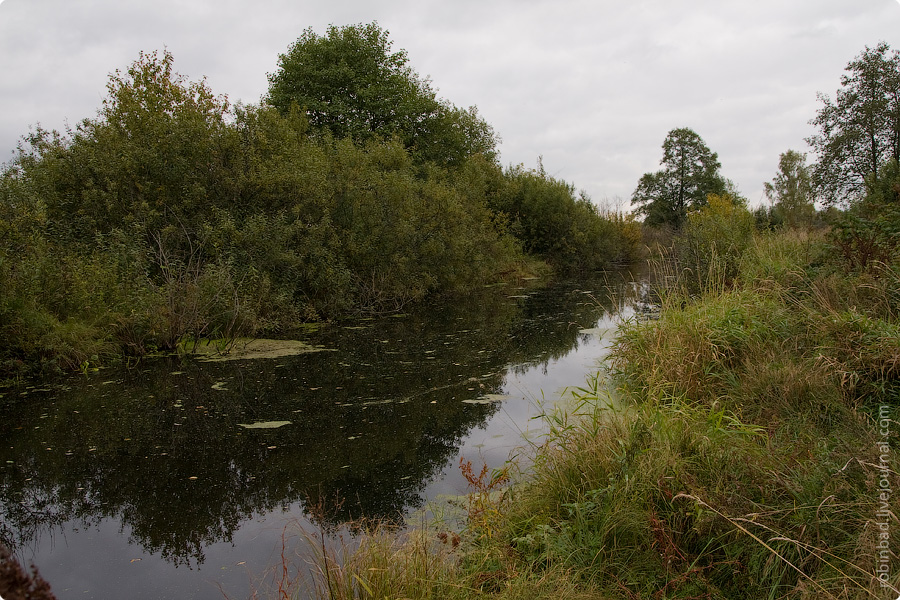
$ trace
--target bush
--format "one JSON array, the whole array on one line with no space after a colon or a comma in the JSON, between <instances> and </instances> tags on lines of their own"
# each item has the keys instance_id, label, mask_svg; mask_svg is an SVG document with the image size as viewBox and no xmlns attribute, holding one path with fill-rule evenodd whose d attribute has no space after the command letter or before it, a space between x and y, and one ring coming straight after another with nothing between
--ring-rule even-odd
<instances>
[{"instance_id":1,"label":"bush","mask_svg":"<svg viewBox=\"0 0 900 600\"><path fill-rule=\"evenodd\" d=\"M872 173L867 180L868 193L865 198L852 204L846 211L835 213L832 219L832 239L851 268L864 271L872 269L875 265L889 263L900 256L900 164L895 160L891 160L879 170L877 179Z\"/></svg>"},{"instance_id":2,"label":"bush","mask_svg":"<svg viewBox=\"0 0 900 600\"><path fill-rule=\"evenodd\" d=\"M490 208L505 219L506 228L522 243L525 251L547 260L558 272L572 274L608 269L615 265L633 263L639 256L637 227L634 221L619 215L604 215L583 193L577 196L572 185L548 176L541 164L537 170L528 170L521 166L509 168L504 174L505 184L488 197Z\"/></svg>"},{"instance_id":3,"label":"bush","mask_svg":"<svg viewBox=\"0 0 900 600\"><path fill-rule=\"evenodd\" d=\"M683 281L691 292L697 293L708 288L721 289L732 284L739 271L741 258L753 240L754 216L729 196L710 194L707 205L688 214L687 221L680 236L676 240L676 248L679 261L683 269Z\"/></svg>"},{"instance_id":4,"label":"bush","mask_svg":"<svg viewBox=\"0 0 900 600\"><path fill-rule=\"evenodd\" d=\"M174 349L182 337L232 336L291 329L304 320L335 318L351 311L391 311L434 294L460 293L500 279L547 271L545 260L564 272L594 270L634 258L635 224L623 218L602 216L586 198L574 198L572 187L538 172L513 169L505 173L492 154L493 133L472 109L444 114L442 126L465 120L470 144L445 160L431 161L424 156L433 150L376 136L368 140L336 139L325 129L311 130L307 117L298 106L229 106L225 99L214 95L204 81L192 83L174 71L172 54L143 54L127 71L112 73L99 115L62 134L38 129L25 139L16 158L0 175L0 363L19 373L19 362L45 362L79 366L89 357Z\"/></svg>"}]
</instances>

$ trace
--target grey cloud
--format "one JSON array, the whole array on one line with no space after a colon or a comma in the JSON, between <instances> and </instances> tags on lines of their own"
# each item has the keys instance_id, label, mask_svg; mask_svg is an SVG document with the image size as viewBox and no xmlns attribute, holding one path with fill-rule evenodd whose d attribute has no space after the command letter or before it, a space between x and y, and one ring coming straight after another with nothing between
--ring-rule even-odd
<instances>
[{"instance_id":1,"label":"grey cloud","mask_svg":"<svg viewBox=\"0 0 900 600\"><path fill-rule=\"evenodd\" d=\"M502 136L502 162L534 165L541 154L547 170L585 190L596 200L629 196L641 174L657 168L666 131L679 126L693 127L720 156L724 171L754 203L761 198L762 184L774 175L779 153L791 148L804 151L818 91L833 94L845 64L865 47L883 40L900 49L900 5L893 0L824 0L723 2L716 0L645 0L637 2L582 0L467 0L451 3L434 0L337 0L327 3L304 0L135 0L131 1L5 0L0 7L0 161L33 123L59 128L97 114L108 72L127 67L141 51L169 49L175 57L175 68L193 81L205 76L213 91L247 103L257 103L266 90L266 73L276 70L277 56L309 26L322 33L327 25L377 21L390 32L396 48L405 48L416 71L431 78L440 95L460 106L474 105Z\"/></svg>"}]
</instances>

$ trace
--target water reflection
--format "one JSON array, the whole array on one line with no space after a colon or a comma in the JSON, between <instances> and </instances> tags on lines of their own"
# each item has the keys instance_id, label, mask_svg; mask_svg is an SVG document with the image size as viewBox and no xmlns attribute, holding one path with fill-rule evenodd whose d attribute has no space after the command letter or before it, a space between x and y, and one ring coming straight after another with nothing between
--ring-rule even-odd
<instances>
[{"instance_id":1,"label":"water reflection","mask_svg":"<svg viewBox=\"0 0 900 600\"><path fill-rule=\"evenodd\" d=\"M399 519L426 502L425 489L453 460L472 429L483 428L502 405L491 396L503 393L507 377L564 357L586 339L583 331L617 310L632 286L617 283L611 296L606 280L537 290L490 290L473 300L425 307L406 315L336 324L303 334L304 340L326 350L276 359L223 362L165 359L146 361L135 369L103 372L20 394L6 393L0 409L0 540L13 548L40 556L52 554L53 532L66 531L66 545L81 543L76 532L115 522L131 544L170 564L198 568L212 545L234 542L236 531L249 521L298 507L326 527L360 518ZM275 421L290 422L277 428L249 429L241 425Z\"/></svg>"}]
</instances>

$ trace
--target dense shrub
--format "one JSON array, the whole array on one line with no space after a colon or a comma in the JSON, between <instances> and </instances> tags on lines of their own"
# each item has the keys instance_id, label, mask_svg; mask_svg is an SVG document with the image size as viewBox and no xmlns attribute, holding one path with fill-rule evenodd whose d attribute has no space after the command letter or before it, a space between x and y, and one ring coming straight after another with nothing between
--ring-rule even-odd
<instances>
[{"instance_id":1,"label":"dense shrub","mask_svg":"<svg viewBox=\"0 0 900 600\"><path fill-rule=\"evenodd\" d=\"M543 270L542 260L562 271L598 269L635 256L635 224L622 218L602 216L585 198L574 198L572 187L543 173L514 169L504 172L492 152L457 151L452 160L429 162L422 147L392 138L335 138L328 129L310 129L307 115L295 104L276 108L265 105L231 107L202 81L193 83L174 72L172 55L144 54L125 72L111 74L106 97L96 118L85 120L64 134L37 129L24 139L17 156L0 174L0 359L4 373L18 373L27 362L81 368L122 352L139 354L177 348L180 339L238 335L289 329L306 320L331 318L353 311L391 311L432 294L458 293L501 279ZM474 114L456 111L453 118L471 118L474 136L486 126Z\"/></svg>"},{"instance_id":2,"label":"dense shrub","mask_svg":"<svg viewBox=\"0 0 900 600\"><path fill-rule=\"evenodd\" d=\"M547 175L542 165L537 169L526 169L519 165L505 171L505 185L488 197L491 208L506 219L508 230L523 243L525 250L547 260L559 271L567 273L594 271L609 268L614 265L633 261L638 256L637 227L634 222L620 215L604 215L583 193L577 196L572 185Z\"/></svg>"}]
</instances>

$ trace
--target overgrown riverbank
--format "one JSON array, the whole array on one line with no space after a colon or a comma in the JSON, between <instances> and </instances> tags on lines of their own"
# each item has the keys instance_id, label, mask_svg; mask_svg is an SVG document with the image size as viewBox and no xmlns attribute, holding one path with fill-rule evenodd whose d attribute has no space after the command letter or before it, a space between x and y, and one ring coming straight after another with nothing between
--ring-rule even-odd
<instances>
[{"instance_id":1,"label":"overgrown riverbank","mask_svg":"<svg viewBox=\"0 0 900 600\"><path fill-rule=\"evenodd\" d=\"M174 71L172 54L144 54L126 71L110 75L108 94L96 116L63 133L37 129L24 138L15 159L0 169L0 380L106 364L122 357L176 349L181 341L287 332L306 322L334 319L350 314L390 312L435 295L463 295L487 285L539 275L590 272L637 259L640 225L621 213L604 213L571 186L538 169L499 165L494 132L472 108L465 112L435 98L432 90L418 87L426 116L408 116L423 128L408 140L392 130L342 136L315 122L296 103L231 106L202 82L190 82ZM386 35L374 24L363 29L351 27L308 42L313 45L335 45L353 61L362 50L348 38L366 37L366 50L392 65ZM418 77L407 67L395 76Z\"/></svg>"},{"instance_id":2,"label":"overgrown riverbank","mask_svg":"<svg viewBox=\"0 0 900 600\"><path fill-rule=\"evenodd\" d=\"M417 533L405 543L381 534L364 538L362 550L347 557L343 565L325 560L319 590L321 597L496 598L888 598L900 593L900 572L896 569L898 500L897 419L900 391L900 268L885 263L867 272L847 273L821 233L789 232L761 235L750 241L732 281L712 268L702 290L692 293L678 286L664 290L659 320L626 323L619 333L608 375L597 375L579 395L579 410L552 418L552 433L537 453L533 473L501 493L506 473L472 473L467 525L458 548L451 533ZM605 377L619 386L619 409L607 408Z\"/></svg>"}]
</instances>

